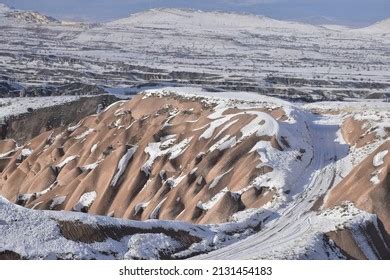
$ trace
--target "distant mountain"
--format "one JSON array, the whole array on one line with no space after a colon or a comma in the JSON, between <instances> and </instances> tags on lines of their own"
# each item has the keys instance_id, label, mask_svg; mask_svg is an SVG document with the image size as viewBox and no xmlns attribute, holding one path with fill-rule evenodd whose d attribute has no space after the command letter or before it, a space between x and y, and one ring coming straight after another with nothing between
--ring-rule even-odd
<instances>
[{"instance_id":1,"label":"distant mountain","mask_svg":"<svg viewBox=\"0 0 390 280\"><path fill-rule=\"evenodd\" d=\"M162 27L175 25L178 27L184 27L182 26L205 29L207 28L228 29L251 29L256 28L267 29L271 28L276 29L284 29L306 31L312 31L317 30L317 27L308 24L278 20L259 15L223 12L216 11L210 12L187 9L170 9L164 8L162 9L153 9L143 12L132 14L129 17L121 19L108 23L108 25L134 26L143 25L158 25Z\"/></svg>"},{"instance_id":2,"label":"distant mountain","mask_svg":"<svg viewBox=\"0 0 390 280\"><path fill-rule=\"evenodd\" d=\"M52 17L47 16L36 12L28 11L14 11L6 15L10 18L17 19L15 20L20 21L28 23L44 24L53 23L59 23L59 21Z\"/></svg>"},{"instance_id":3,"label":"distant mountain","mask_svg":"<svg viewBox=\"0 0 390 280\"><path fill-rule=\"evenodd\" d=\"M41 24L58 23L61 22L52 17L44 15L40 13L32 11L25 11L21 10L13 9L4 4L0 4L0 19L4 22L11 21L15 21L19 23L26 23Z\"/></svg>"}]
</instances>

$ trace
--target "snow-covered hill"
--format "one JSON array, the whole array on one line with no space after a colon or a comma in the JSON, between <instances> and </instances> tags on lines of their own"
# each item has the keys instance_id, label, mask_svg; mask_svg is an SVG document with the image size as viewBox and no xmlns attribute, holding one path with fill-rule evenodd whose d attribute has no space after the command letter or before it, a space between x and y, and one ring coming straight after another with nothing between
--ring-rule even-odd
<instances>
[{"instance_id":1,"label":"snow-covered hill","mask_svg":"<svg viewBox=\"0 0 390 280\"><path fill-rule=\"evenodd\" d=\"M154 9L147 11L133 14L126 18L114 21L107 24L109 25L142 26L147 25L166 27L172 27L172 25L177 28L208 29L212 30L219 29L242 29L240 30L263 29L265 30L270 29L293 30L304 32L313 32L319 29L315 26L293 22L289 22L281 21L261 16L246 14L219 12L208 12L186 9Z\"/></svg>"},{"instance_id":2,"label":"snow-covered hill","mask_svg":"<svg viewBox=\"0 0 390 280\"><path fill-rule=\"evenodd\" d=\"M368 33L376 33L389 34L390 32L390 19L386 19L386 20L381 21L374 24L370 26L361 29L359 30Z\"/></svg>"},{"instance_id":3,"label":"snow-covered hill","mask_svg":"<svg viewBox=\"0 0 390 280\"><path fill-rule=\"evenodd\" d=\"M40 24L59 23L59 21L51 17L32 11L25 11L21 10L13 9L9 7L4 4L0 3L0 24L3 24L1 25L16 23L21 24L25 23L26 24Z\"/></svg>"}]
</instances>

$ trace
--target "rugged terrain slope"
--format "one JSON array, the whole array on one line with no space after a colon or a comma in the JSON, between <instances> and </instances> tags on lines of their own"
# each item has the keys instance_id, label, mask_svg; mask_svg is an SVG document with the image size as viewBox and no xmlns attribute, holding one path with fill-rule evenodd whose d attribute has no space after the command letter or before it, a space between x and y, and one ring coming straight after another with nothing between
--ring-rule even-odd
<instances>
[{"instance_id":1,"label":"rugged terrain slope","mask_svg":"<svg viewBox=\"0 0 390 280\"><path fill-rule=\"evenodd\" d=\"M36 209L73 210L132 219L147 219L154 218L183 220L195 223L213 223L226 221L236 212L251 208L258 208L276 199L280 199L293 190L283 187L289 175L281 172L301 172L311 153L306 142L299 143L295 139L305 137L307 130L303 123L299 125L291 124L293 116L289 117L280 105L266 104L258 106L242 105L238 102L215 102L194 96L184 97L169 93L165 96L151 94L137 95L132 100L116 103L100 114L87 117L74 126L44 133L21 148L15 146L10 149L8 140L5 149L7 156L3 161L1 187L2 193L13 202ZM283 159L287 162L277 162ZM278 167L283 170L273 170Z\"/></svg>"},{"instance_id":2,"label":"rugged terrain slope","mask_svg":"<svg viewBox=\"0 0 390 280\"><path fill-rule=\"evenodd\" d=\"M0 141L0 194L4 197L0 214L0 230L5 237L1 248L5 257L38 258L101 258L102 254L109 258L207 258L336 259L345 258L368 259L389 259L389 212L387 198L389 183L389 104L382 102L335 102L300 105L252 93L209 92L194 88L167 88L140 93L131 100L117 102L99 113L90 116L73 125L45 132L21 146L11 139ZM29 244L45 230L51 232L40 238L42 245L39 251L20 244ZM21 231L30 226L33 234L14 239L10 232ZM41 224L48 224L45 228L33 226L36 215L41 215ZM58 244L51 244L51 236L58 236ZM53 254L49 254L51 246L57 248Z\"/></svg>"}]
</instances>

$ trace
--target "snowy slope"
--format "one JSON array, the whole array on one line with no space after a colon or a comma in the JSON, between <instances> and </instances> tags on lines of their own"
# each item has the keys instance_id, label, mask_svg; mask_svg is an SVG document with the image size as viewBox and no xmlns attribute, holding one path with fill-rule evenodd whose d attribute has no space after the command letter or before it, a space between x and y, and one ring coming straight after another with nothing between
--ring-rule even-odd
<instances>
[{"instance_id":1,"label":"snowy slope","mask_svg":"<svg viewBox=\"0 0 390 280\"><path fill-rule=\"evenodd\" d=\"M112 25L133 26L149 26L172 27L172 25L177 28L204 28L212 30L215 29L239 29L243 30L260 29L268 30L269 29L294 30L305 32L314 32L322 29L312 25L281 21L261 16L246 14L219 12L207 12L194 10L178 9L153 9L151 10L130 15L128 18L117 20L107 24L108 26Z\"/></svg>"},{"instance_id":2,"label":"snowy slope","mask_svg":"<svg viewBox=\"0 0 390 280\"><path fill-rule=\"evenodd\" d=\"M360 29L358 30L367 33L379 33L386 34L390 33L390 19L385 19L385 20L378 22L370 26Z\"/></svg>"},{"instance_id":3,"label":"snowy slope","mask_svg":"<svg viewBox=\"0 0 390 280\"><path fill-rule=\"evenodd\" d=\"M59 23L59 21L51 17L32 11L26 11L14 9L10 8L4 4L0 3L0 24L4 25L17 24L40 24Z\"/></svg>"},{"instance_id":4,"label":"snowy slope","mask_svg":"<svg viewBox=\"0 0 390 280\"><path fill-rule=\"evenodd\" d=\"M316 103L308 105L293 104L282 100L244 92L210 92L197 88L165 88L143 92L129 101L119 101L98 114L91 116L55 135L47 133L18 148L8 141L0 143L0 159L5 169L1 173L0 190L1 194L34 210L29 210L1 200L0 231L3 237L0 249L14 252L25 258L147 258L185 258L193 256L204 259L341 259L350 257L349 253L360 250L362 254L353 257L374 259L383 257L377 246L386 248L387 237L375 213L370 213L348 201L336 202L331 208L323 206L334 186L343 185L349 173L354 172L354 167L369 157L368 164L381 170L388 165L388 149L372 152L388 140L389 111L387 104L366 102L346 103ZM349 127L351 115L364 122L363 128L376 136L359 148L348 139L349 132L358 129L358 141L365 132L359 130L359 122ZM31 234L14 239L15 232L24 232L28 228ZM77 211L90 213L48 212L42 209ZM191 237L187 239L173 233L179 230L187 232ZM345 249L343 235L349 236L352 245ZM372 244L371 239L379 237L384 239L384 244ZM78 188L71 194L69 187L77 183ZM37 239L43 244L39 248L32 246ZM94 216L94 214L119 217L123 219ZM118 237L118 228L127 233ZM378 172L379 184L384 180ZM376 188L377 182L373 181L370 187ZM128 217L143 221L127 221Z\"/></svg>"}]
</instances>

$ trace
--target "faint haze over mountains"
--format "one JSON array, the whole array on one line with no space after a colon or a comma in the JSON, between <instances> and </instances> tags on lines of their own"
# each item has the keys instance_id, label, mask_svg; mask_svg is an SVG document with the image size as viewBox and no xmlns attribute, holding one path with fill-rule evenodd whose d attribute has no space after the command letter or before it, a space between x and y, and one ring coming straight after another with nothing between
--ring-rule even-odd
<instances>
[{"instance_id":1,"label":"faint haze over mountains","mask_svg":"<svg viewBox=\"0 0 390 280\"><path fill-rule=\"evenodd\" d=\"M365 26L384 19L390 18L390 0L245 0L241 1L235 0L200 0L194 1L174 0L67 0L0 0L0 2L18 9L31 10L37 11L64 20L77 20L103 22L125 17L132 13L138 12L154 8L184 8L199 9L207 11L211 10L215 10L257 14L284 20L294 20L306 22L314 24L339 24L357 26Z\"/></svg>"}]
</instances>

